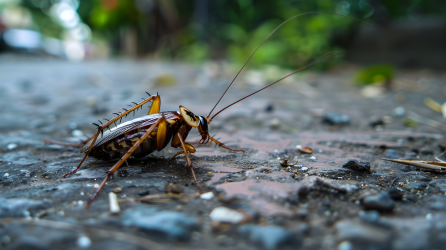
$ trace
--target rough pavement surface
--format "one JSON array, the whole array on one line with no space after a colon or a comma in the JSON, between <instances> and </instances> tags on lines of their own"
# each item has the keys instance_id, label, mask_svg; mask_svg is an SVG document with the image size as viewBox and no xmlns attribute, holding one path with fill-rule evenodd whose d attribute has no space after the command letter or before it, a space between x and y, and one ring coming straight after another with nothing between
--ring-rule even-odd
<instances>
[{"instance_id":1,"label":"rough pavement surface","mask_svg":"<svg viewBox=\"0 0 446 250\"><path fill-rule=\"evenodd\" d=\"M146 97L145 91L161 94L163 111L177 110L181 104L199 115L206 116L226 87L233 73L217 63L195 67L184 64L126 61L86 62L76 65L53 59L35 57L2 55L0 61L0 249L217 249L221 248L248 249L442 249L446 242L446 179L444 173L427 171L382 160L388 158L431 160L442 152L444 131L421 124L415 128L405 118L411 111L443 123L442 116L424 105L424 98L429 97L440 102L444 100L445 76L430 71L399 71L396 80L404 83L376 98L365 98L360 89L350 83L356 68L343 67L326 73L306 73L262 92L230 108L216 117L209 127L210 133L231 148L246 150L245 154L232 152L210 145L197 146L197 152L191 156L195 171L201 184L208 193L200 195L182 156L167 165L167 160L179 150L168 147L144 158L130 160L115 173L88 210L85 205L114 163L88 158L79 172L64 179L60 176L73 170L83 157L78 148L42 144L45 139L76 143L95 133L95 127L90 124ZM245 72L228 93L215 111L263 86L250 78L252 72ZM357 167L343 168L350 159L368 163L371 171L357 171ZM121 212L110 213L109 192L117 193ZM199 142L198 133L194 129L186 141ZM310 154L300 151L306 146L315 150ZM149 111L147 107L135 115L140 117ZM288 158L288 167L279 163Z\"/></svg>"}]
</instances>

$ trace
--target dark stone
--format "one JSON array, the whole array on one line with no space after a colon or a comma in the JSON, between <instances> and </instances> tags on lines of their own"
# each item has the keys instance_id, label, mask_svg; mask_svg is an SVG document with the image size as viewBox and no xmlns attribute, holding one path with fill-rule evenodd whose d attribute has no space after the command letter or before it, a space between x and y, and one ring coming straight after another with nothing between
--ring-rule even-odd
<instances>
[{"instance_id":1,"label":"dark stone","mask_svg":"<svg viewBox=\"0 0 446 250\"><path fill-rule=\"evenodd\" d=\"M386 212L392 211L395 205L394 202L390 196L387 192L382 192L376 195L365 197L363 201L363 206L368 210L375 210L379 211Z\"/></svg>"},{"instance_id":2,"label":"dark stone","mask_svg":"<svg viewBox=\"0 0 446 250\"><path fill-rule=\"evenodd\" d=\"M284 246L298 243L298 239L296 235L295 235L290 231L284 228L275 226L266 226L248 225L244 225L238 228L239 233L248 237L250 242L260 245L266 249L271 250L277 249Z\"/></svg>"},{"instance_id":3,"label":"dark stone","mask_svg":"<svg viewBox=\"0 0 446 250\"><path fill-rule=\"evenodd\" d=\"M325 123L329 125L346 125L350 124L350 118L349 116L344 114L332 113L331 112L323 115L323 123Z\"/></svg>"},{"instance_id":4,"label":"dark stone","mask_svg":"<svg viewBox=\"0 0 446 250\"><path fill-rule=\"evenodd\" d=\"M425 147L421 149L420 153L423 155L430 155L434 154L434 150L430 147Z\"/></svg>"},{"instance_id":5,"label":"dark stone","mask_svg":"<svg viewBox=\"0 0 446 250\"><path fill-rule=\"evenodd\" d=\"M30 215L30 213L45 209L51 206L51 201L42 201L26 199L22 198L12 199L6 199L0 198L0 218L9 217L26 217Z\"/></svg>"},{"instance_id":6,"label":"dark stone","mask_svg":"<svg viewBox=\"0 0 446 250\"><path fill-rule=\"evenodd\" d=\"M146 190L138 192L138 195L143 196L151 194L150 193L150 191L149 190Z\"/></svg>"},{"instance_id":7,"label":"dark stone","mask_svg":"<svg viewBox=\"0 0 446 250\"><path fill-rule=\"evenodd\" d=\"M402 200L404 193L401 189L394 187L393 187L388 190L388 193L393 200Z\"/></svg>"},{"instance_id":8,"label":"dark stone","mask_svg":"<svg viewBox=\"0 0 446 250\"><path fill-rule=\"evenodd\" d=\"M177 212L165 211L158 212L159 208L148 208L145 206L136 206L138 207L131 208L125 211L123 215L123 226L134 226L146 231L159 234L171 241L175 241L179 240L184 241L189 240L192 232L199 229L199 226L193 217L186 214Z\"/></svg>"},{"instance_id":9,"label":"dark stone","mask_svg":"<svg viewBox=\"0 0 446 250\"><path fill-rule=\"evenodd\" d=\"M397 151L390 149L388 149L384 152L383 157L383 158L394 159L400 159L401 157L401 156Z\"/></svg>"},{"instance_id":10,"label":"dark stone","mask_svg":"<svg viewBox=\"0 0 446 250\"><path fill-rule=\"evenodd\" d=\"M411 152L412 152L418 155L419 154L419 150L416 148L412 148L408 151Z\"/></svg>"},{"instance_id":11,"label":"dark stone","mask_svg":"<svg viewBox=\"0 0 446 250\"><path fill-rule=\"evenodd\" d=\"M2 156L3 161L6 161L18 166L27 166L35 164L39 164L42 162L38 160L33 156L26 152L20 151L18 152L16 152L8 153Z\"/></svg>"},{"instance_id":12,"label":"dark stone","mask_svg":"<svg viewBox=\"0 0 446 250\"><path fill-rule=\"evenodd\" d=\"M343 168L346 168L351 169L357 171L363 171L370 172L370 163L362 161L360 161L356 159L349 159L347 163L343 165Z\"/></svg>"},{"instance_id":13,"label":"dark stone","mask_svg":"<svg viewBox=\"0 0 446 250\"><path fill-rule=\"evenodd\" d=\"M371 127L380 126L384 125L384 121L383 121L382 117L378 117L374 116L376 117L371 117L369 121L369 126Z\"/></svg>"},{"instance_id":14,"label":"dark stone","mask_svg":"<svg viewBox=\"0 0 446 250\"><path fill-rule=\"evenodd\" d=\"M274 105L272 104L268 104L265 109L266 114L267 113L271 113L270 112L274 111Z\"/></svg>"}]
</instances>

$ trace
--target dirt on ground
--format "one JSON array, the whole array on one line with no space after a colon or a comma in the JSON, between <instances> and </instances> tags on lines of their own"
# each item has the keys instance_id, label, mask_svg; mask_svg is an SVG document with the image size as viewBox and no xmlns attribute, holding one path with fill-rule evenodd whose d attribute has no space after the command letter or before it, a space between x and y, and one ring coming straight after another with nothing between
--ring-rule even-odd
<instances>
[{"instance_id":1,"label":"dirt on ground","mask_svg":"<svg viewBox=\"0 0 446 250\"><path fill-rule=\"evenodd\" d=\"M100 161L89 157L78 172L65 178L60 177L76 168L83 156L78 148L42 144L47 139L68 142L79 142L94 134L97 119L113 117L112 113L151 94L160 93L162 111L177 111L180 104L198 115L207 116L235 74L226 64L213 62L195 66L179 63L116 60L86 62L74 64L54 59L26 56L2 55L0 59L0 237L0 249L221 249L225 248L244 249L443 249L446 242L446 179L443 170L430 170L383 160L396 159L432 161L446 149L443 115L425 105L425 99L430 98L442 104L446 98L444 73L425 70L398 70L391 84L384 87L359 87L352 84L352 78L360 67L347 64L325 72L309 71L274 86L237 104L218 115L209 126L209 133L230 148L245 150L245 153L236 153L211 145L197 145L200 138L197 130L193 129L186 141L193 143L197 150L191 157L196 175L205 193L200 193L183 156L179 156L168 165L167 161L179 150L169 147L142 158L130 158L111 178L88 210L86 204L116 161ZM265 79L280 78L280 69L275 71L248 71L236 82L213 113L266 85ZM146 115L149 109L147 104L135 117ZM109 205L116 195L119 207Z\"/></svg>"}]
</instances>

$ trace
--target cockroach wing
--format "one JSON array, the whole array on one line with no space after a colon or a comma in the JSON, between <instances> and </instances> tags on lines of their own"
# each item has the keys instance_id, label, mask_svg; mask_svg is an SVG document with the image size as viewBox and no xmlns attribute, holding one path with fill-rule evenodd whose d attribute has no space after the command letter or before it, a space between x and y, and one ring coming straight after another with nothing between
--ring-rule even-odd
<instances>
[{"instance_id":1,"label":"cockroach wing","mask_svg":"<svg viewBox=\"0 0 446 250\"><path fill-rule=\"evenodd\" d=\"M163 116L166 120L173 119L180 117L179 113L175 111L165 111L167 112L162 112L137 118L120 124L116 127L104 132L102 136L99 135L93 147L97 147L125 133L142 127L149 126L153 124ZM84 153L88 151L91 145L92 140L81 149L80 153Z\"/></svg>"}]
</instances>

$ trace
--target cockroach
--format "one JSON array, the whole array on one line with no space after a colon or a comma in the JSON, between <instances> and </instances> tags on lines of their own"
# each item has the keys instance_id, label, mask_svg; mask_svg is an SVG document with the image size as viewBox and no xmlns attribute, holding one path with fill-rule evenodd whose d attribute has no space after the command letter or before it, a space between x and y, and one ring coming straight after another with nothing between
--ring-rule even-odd
<instances>
[{"instance_id":1,"label":"cockroach","mask_svg":"<svg viewBox=\"0 0 446 250\"><path fill-rule=\"evenodd\" d=\"M216 139L209 135L209 125L215 117L223 111L241 101L279 82L284 79L301 71L311 66L324 59L336 55L336 53L330 53L264 87L257 91L246 96L222 109L211 117L212 113L240 73L256 52L273 33L284 24L297 17L309 14L328 14L342 16L366 23L366 22L347 16L339 14L326 12L321 13L313 12L307 12L292 17L286 20L270 33L256 49L251 55L233 79L220 98L206 117L202 116L198 116L184 106L179 106L179 111L168 111L160 112L161 99L159 94L151 95L148 92L149 97L138 103L134 102L128 109L123 108L122 112L114 113L115 117L108 119L103 118L106 122L99 121L100 124L91 123L97 127L97 133L85 141L78 143L66 143L47 140L43 142L46 144L56 144L64 146L83 146L80 152L86 154L78 165L73 171L62 176L64 178L77 172L87 157L90 156L103 160L120 159L109 170L107 175L97 191L87 203L87 208L92 203L108 180L123 163L131 156L138 158L148 155L156 150L160 151L170 143L173 148L178 148L182 149L169 159L168 164L179 155L184 154L187 162L186 167L190 169L197 187L202 190L196 177L193 168L189 155L197 151L190 143L184 142L192 128L197 128L201 136L200 144L205 144L210 141L227 150L234 152L240 152L245 153L244 150L231 149ZM149 110L148 115L122 123L121 120L142 107L148 102L152 102ZM115 124L115 128L110 128L111 124Z\"/></svg>"}]
</instances>

